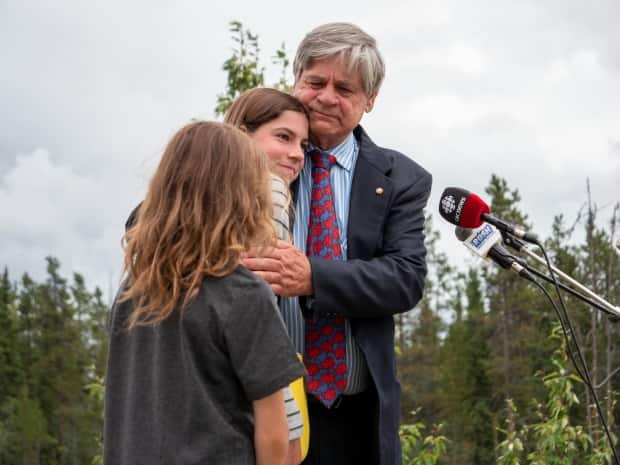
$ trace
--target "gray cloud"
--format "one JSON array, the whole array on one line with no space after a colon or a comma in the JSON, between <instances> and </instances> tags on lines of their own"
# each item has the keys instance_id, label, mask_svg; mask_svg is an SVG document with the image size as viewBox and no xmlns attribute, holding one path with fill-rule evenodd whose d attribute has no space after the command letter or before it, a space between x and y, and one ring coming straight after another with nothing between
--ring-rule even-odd
<instances>
[{"instance_id":1,"label":"gray cloud","mask_svg":"<svg viewBox=\"0 0 620 465\"><path fill-rule=\"evenodd\" d=\"M562 212L569 216L584 202L586 177L600 206L619 201L620 141L620 32L615 23L620 14L620 4L614 0L586 4L577 0L442 2L391 0L383 2L317 2L302 15L291 1L195 3L158 1L87 3L76 0L35 4L15 0L0 4L0 49L4 67L0 77L0 247L0 267L6 263L14 276L24 271L42 274L44 255L57 255L67 270L77 270L105 288L119 277L121 262L120 239L125 216L143 196L147 182L170 135L192 117L212 118L216 95L224 90L225 77L220 68L232 49L227 22L238 19L260 36L263 63L268 69L268 83L279 79L276 70L270 67L270 55L285 41L291 54L304 32L323 22L338 20L354 21L376 36L386 59L388 74L374 111L363 122L377 143L404 151L427 167L435 176L429 211L435 212L440 192L448 185L459 185L483 195L492 172L504 177L522 193L522 205L539 232L546 235L553 215ZM434 222L444 236L441 246L460 262L469 260L453 236L451 227L439 219Z\"/></svg>"},{"instance_id":2,"label":"gray cloud","mask_svg":"<svg viewBox=\"0 0 620 465\"><path fill-rule=\"evenodd\" d=\"M48 255L60 257L66 269L84 272L90 279L103 285L109 273L115 274L119 266L120 254L119 239L122 232L122 222L110 206L123 202L118 193L93 176L77 174L69 165L54 164L48 150L38 149L31 153L16 156L16 166L2 177L2 188L0 192L0 238L0 257L9 257L8 265L11 272L19 274L27 271L37 277L41 275L43 268L43 258Z\"/></svg>"}]
</instances>

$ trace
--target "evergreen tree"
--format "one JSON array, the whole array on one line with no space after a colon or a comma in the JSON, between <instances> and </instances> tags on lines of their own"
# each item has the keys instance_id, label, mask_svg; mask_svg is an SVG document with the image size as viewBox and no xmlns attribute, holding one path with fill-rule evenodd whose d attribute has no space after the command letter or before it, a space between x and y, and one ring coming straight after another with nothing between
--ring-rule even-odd
<instances>
[{"instance_id":1,"label":"evergreen tree","mask_svg":"<svg viewBox=\"0 0 620 465\"><path fill-rule=\"evenodd\" d=\"M450 265L446 254L439 251L438 246L440 235L432 226L432 220L429 215L425 223L428 273L425 282L425 291L421 301L414 310L398 317L399 324L397 325L403 345L399 347L398 370L403 392L401 404L401 413L404 420L408 421L413 410L420 409L417 415L421 422L431 424L436 421L440 410L440 402L437 394L440 385L439 352L444 325L441 314L447 314L454 298L455 278L454 268Z\"/></svg>"},{"instance_id":2,"label":"evergreen tree","mask_svg":"<svg viewBox=\"0 0 620 465\"><path fill-rule=\"evenodd\" d=\"M586 356L590 374L593 384L602 388L598 393L598 397L602 400L608 417L612 417L613 391L613 371L618 360L616 343L617 331L616 325L611 323L605 314L595 308L589 308L581 303L574 303L569 298L571 312L579 329L579 339ZM617 206L613 211L609 232L597 226L599 211L597 205L592 201L588 182L588 198L584 225L585 231L585 241L578 250L578 266L576 278L594 292L610 301L617 301L617 290L620 285L620 278L617 272L618 257L613 248L612 241L615 229ZM586 420L589 433L598 440L597 433L601 427L599 416L594 407L594 402L588 389L584 391L587 405Z\"/></svg>"},{"instance_id":3,"label":"evergreen tree","mask_svg":"<svg viewBox=\"0 0 620 465\"><path fill-rule=\"evenodd\" d=\"M454 319L449 326L446 337L442 345L440 353L440 388L441 418L445 419L446 432L450 438L450 442L448 446L448 464L453 465L460 464L464 465L468 464L466 447L463 432L468 421L468 412L463 409L462 401L467 391L467 381L464 369L467 365L466 347L469 342L466 332L462 291L459 287L454 304ZM465 276L460 276L460 280L464 280Z\"/></svg>"},{"instance_id":4,"label":"evergreen tree","mask_svg":"<svg viewBox=\"0 0 620 465\"><path fill-rule=\"evenodd\" d=\"M489 307L490 346L491 350L490 375L493 380L493 410L498 411L504 406L507 399L512 399L519 411L528 411L524 408L530 400L541 395L540 385L533 379L533 374L540 370L547 370L550 351L547 340L553 315L544 297L524 280L517 276L495 268L486 267L484 271L484 279ZM519 190L509 190L507 181L493 174L486 192L491 198L491 209L499 217L528 229L527 217L517 209L520 198Z\"/></svg>"},{"instance_id":5,"label":"evergreen tree","mask_svg":"<svg viewBox=\"0 0 620 465\"><path fill-rule=\"evenodd\" d=\"M489 326L484 308L484 304L480 281L477 272L470 271L466 289L466 293L468 304L467 318L465 324L468 343L465 347L466 361L464 366L467 389L463 402L463 409L469 413L469 421L464 424L464 438L469 445L471 451L469 455L470 463L480 465L490 464L494 463L494 422L490 400L492 396L491 381L489 375L490 352L489 341Z\"/></svg>"},{"instance_id":6,"label":"evergreen tree","mask_svg":"<svg viewBox=\"0 0 620 465\"><path fill-rule=\"evenodd\" d=\"M87 386L102 376L105 357L105 310L99 289L90 294L81 275L75 275L71 288L60 274L60 264L55 258L47 257L47 278L44 283L36 283L25 273L19 286L12 285L6 270L0 279L0 354L2 360L0 374L0 463L7 465L40 464L89 464L99 448L102 425L102 400L88 395Z\"/></svg>"},{"instance_id":7,"label":"evergreen tree","mask_svg":"<svg viewBox=\"0 0 620 465\"><path fill-rule=\"evenodd\" d=\"M37 399L30 396L27 387L23 384L17 397L9 397L2 407L2 414L5 419L0 430L0 458L3 464L39 464L42 448L55 444L54 440L48 433L46 419Z\"/></svg>"},{"instance_id":8,"label":"evergreen tree","mask_svg":"<svg viewBox=\"0 0 620 465\"><path fill-rule=\"evenodd\" d=\"M463 315L458 303L457 308L457 316L450 328L442 349L442 385L443 417L450 431L449 464L471 464L481 465L494 463L494 426L491 402L491 381L489 377L489 363L490 351L488 343L489 331L480 279L476 270L469 270L465 285L465 295L467 303L467 312Z\"/></svg>"},{"instance_id":9,"label":"evergreen tree","mask_svg":"<svg viewBox=\"0 0 620 465\"><path fill-rule=\"evenodd\" d=\"M10 397L16 397L20 383L23 382L22 375L23 369L20 355L19 332L16 304L16 295L15 290L9 279L8 270L6 267L0 278L0 389L0 406Z\"/></svg>"},{"instance_id":10,"label":"evergreen tree","mask_svg":"<svg viewBox=\"0 0 620 465\"><path fill-rule=\"evenodd\" d=\"M559 268L611 302L618 301L614 293L620 283L617 272L618 257L613 248L617 207L613 211L609 232L597 225L598 207L592 202L588 186L588 199L585 205L585 214L580 210L573 225L569 227L565 226L563 214L555 218L551 238L546 242L553 260ZM573 353L577 342L586 356L586 361L593 383L599 386L598 396L603 402L606 418L614 417L612 407L614 403L613 382L613 374L617 360L617 349L615 341L617 337L616 325L603 313L598 309L590 307L578 299L563 293L569 317L577 331L577 339L570 341ZM599 416L595 409L591 393L583 384L576 387L579 397L585 398L586 409L574 409L573 414L575 422L586 424L589 434L594 435L594 439L598 440L596 431L600 430ZM585 231L585 242L580 245L569 245L568 240L582 220Z\"/></svg>"}]
</instances>

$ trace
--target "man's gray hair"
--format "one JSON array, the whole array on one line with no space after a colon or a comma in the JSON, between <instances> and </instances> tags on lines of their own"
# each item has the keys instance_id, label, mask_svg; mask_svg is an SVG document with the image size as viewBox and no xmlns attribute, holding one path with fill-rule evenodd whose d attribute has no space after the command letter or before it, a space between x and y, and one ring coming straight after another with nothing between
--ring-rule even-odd
<instances>
[{"instance_id":1,"label":"man's gray hair","mask_svg":"<svg viewBox=\"0 0 620 465\"><path fill-rule=\"evenodd\" d=\"M317 27L308 33L299 45L293 64L293 70L296 82L300 79L302 72L315 60L338 56L344 59L350 71L355 70L359 73L366 96L377 95L385 74L385 67L383 59L377 48L376 40L358 27L349 23L329 23Z\"/></svg>"}]
</instances>

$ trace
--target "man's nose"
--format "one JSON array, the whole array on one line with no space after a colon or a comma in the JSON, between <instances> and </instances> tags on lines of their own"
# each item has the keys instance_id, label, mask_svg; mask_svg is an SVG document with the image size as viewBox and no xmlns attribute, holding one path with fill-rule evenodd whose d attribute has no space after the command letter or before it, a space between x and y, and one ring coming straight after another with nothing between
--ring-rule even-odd
<instances>
[{"instance_id":1,"label":"man's nose","mask_svg":"<svg viewBox=\"0 0 620 465\"><path fill-rule=\"evenodd\" d=\"M328 85L323 88L318 94L317 98L321 104L326 105L335 105L337 102L337 94L333 86Z\"/></svg>"}]
</instances>

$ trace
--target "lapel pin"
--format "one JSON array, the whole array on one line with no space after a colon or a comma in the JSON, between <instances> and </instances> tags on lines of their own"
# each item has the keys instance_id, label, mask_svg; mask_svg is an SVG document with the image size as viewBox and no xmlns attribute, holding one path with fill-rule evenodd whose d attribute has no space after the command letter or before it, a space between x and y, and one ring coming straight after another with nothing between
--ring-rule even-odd
<instances>
[{"instance_id":1,"label":"lapel pin","mask_svg":"<svg viewBox=\"0 0 620 465\"><path fill-rule=\"evenodd\" d=\"M382 195L384 193L384 189L381 187L377 187L375 191L377 195Z\"/></svg>"}]
</instances>

